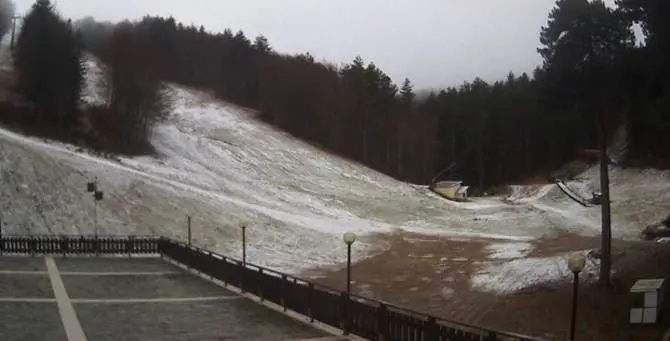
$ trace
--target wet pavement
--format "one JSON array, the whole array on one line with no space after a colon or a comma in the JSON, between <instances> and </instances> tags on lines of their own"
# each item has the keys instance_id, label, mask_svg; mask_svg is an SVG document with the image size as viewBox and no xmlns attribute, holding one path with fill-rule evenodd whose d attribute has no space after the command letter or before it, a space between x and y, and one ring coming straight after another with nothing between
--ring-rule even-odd
<instances>
[{"instance_id":1,"label":"wet pavement","mask_svg":"<svg viewBox=\"0 0 670 341\"><path fill-rule=\"evenodd\" d=\"M181 340L273 340L330 339L332 335L283 314L156 258L80 258L10 257L6 256L0 259L0 340L37 340L64 341L83 340Z\"/></svg>"}]
</instances>

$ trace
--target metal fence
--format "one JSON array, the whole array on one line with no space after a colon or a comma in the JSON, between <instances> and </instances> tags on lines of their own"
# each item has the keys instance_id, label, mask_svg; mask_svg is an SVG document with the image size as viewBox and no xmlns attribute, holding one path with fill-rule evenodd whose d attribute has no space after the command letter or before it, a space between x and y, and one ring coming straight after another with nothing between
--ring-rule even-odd
<instances>
[{"instance_id":1,"label":"metal fence","mask_svg":"<svg viewBox=\"0 0 670 341\"><path fill-rule=\"evenodd\" d=\"M318 321L349 332L369 340L428 341L540 341L540 339L468 325L441 319L360 296L348 294L285 274L234 259L180 242L168 239L160 239L159 246L162 255L195 270L257 296L262 300L270 301L288 310L307 316L312 321Z\"/></svg>"},{"instance_id":2,"label":"metal fence","mask_svg":"<svg viewBox=\"0 0 670 341\"><path fill-rule=\"evenodd\" d=\"M137 237L129 236L117 237L69 236L0 236L0 254L41 254L86 255L159 254L185 266L259 297L263 301L269 301L282 307L284 311L290 310L308 317L311 322L317 321L343 330L369 340L404 341L543 341L532 337L493 330L441 319L375 300L342 292L282 273L231 258L178 241L160 237Z\"/></svg>"}]
</instances>

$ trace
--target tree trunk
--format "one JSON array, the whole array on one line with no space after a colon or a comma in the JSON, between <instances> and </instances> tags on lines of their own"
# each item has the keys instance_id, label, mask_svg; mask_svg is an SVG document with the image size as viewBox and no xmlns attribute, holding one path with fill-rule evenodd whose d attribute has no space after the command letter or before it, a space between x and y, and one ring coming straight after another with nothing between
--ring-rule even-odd
<instances>
[{"instance_id":1,"label":"tree trunk","mask_svg":"<svg viewBox=\"0 0 670 341\"><path fill-rule=\"evenodd\" d=\"M485 134L484 129L485 129L484 125L485 120L484 118L480 124L479 145L478 161L479 175L479 187L483 192L485 179L484 160Z\"/></svg>"}]
</instances>

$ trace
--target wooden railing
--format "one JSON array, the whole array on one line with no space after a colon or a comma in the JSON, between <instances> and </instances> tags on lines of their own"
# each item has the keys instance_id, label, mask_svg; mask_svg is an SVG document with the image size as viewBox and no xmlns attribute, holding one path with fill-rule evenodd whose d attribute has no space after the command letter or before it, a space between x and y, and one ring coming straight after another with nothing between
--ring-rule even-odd
<instances>
[{"instance_id":1,"label":"wooden railing","mask_svg":"<svg viewBox=\"0 0 670 341\"><path fill-rule=\"evenodd\" d=\"M140 237L126 236L120 237L68 236L2 236L0 239L0 254L52 254L75 255L100 254L109 255L134 254L159 254L158 242L160 238L156 237Z\"/></svg>"},{"instance_id":2,"label":"wooden railing","mask_svg":"<svg viewBox=\"0 0 670 341\"><path fill-rule=\"evenodd\" d=\"M318 321L369 340L402 341L542 341L535 338L473 326L445 320L356 295L351 295L282 273L248 263L244 264L240 261L178 241L162 238L159 242L159 248L162 255L197 271L259 297L263 301L267 300L280 306L285 310L290 310L308 317L312 321Z\"/></svg>"},{"instance_id":3,"label":"wooden railing","mask_svg":"<svg viewBox=\"0 0 670 341\"><path fill-rule=\"evenodd\" d=\"M535 338L445 320L361 296L351 295L292 276L231 258L177 241L161 237L141 237L125 236L121 237L67 236L0 236L0 254L45 254L86 255L159 254L185 266L259 297L261 301L267 301L277 304L285 311L290 310L308 317L311 322L318 321L369 340L404 341L542 341Z\"/></svg>"}]
</instances>

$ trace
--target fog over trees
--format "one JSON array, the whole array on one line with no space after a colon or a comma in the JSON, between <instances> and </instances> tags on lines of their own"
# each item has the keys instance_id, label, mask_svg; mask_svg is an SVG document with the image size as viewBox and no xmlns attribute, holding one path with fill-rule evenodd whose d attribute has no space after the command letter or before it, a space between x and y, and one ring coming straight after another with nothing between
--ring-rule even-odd
<instances>
[{"instance_id":1,"label":"fog over trees","mask_svg":"<svg viewBox=\"0 0 670 341\"><path fill-rule=\"evenodd\" d=\"M186 25L171 18L147 16L140 20L115 24L97 22L92 18L86 18L69 25L59 18L58 33L41 34L44 46L49 39L73 39L62 59L72 76L65 76L36 61L27 68L31 53L16 52L23 85L30 82L31 68L39 67L47 85L62 82L77 83L79 69L65 55L75 58L79 47L104 61L110 102L95 112L81 115L101 127L114 127L108 136L124 136L112 145L134 144L138 140L148 141L151 126L166 114L161 88L164 81L211 90L221 99L260 110L261 118L279 128L329 151L354 160L404 181L426 184L447 167L442 179L460 180L479 188L545 175L578 155L582 150L597 148L601 126L608 139L619 127L625 127L630 137L630 162L652 165L667 165L670 158L670 93L670 2L666 0L619 0L614 8L596 0L558 0L538 36L543 63L531 74L509 74L506 78L489 84L479 78L464 81L462 85L418 96L410 79L396 85L373 61L358 57L342 66L316 61L310 54L286 55L275 50L265 36L248 37L241 31L210 32L198 25ZM632 28L636 23L643 28L646 38L644 42L635 43ZM65 108L71 108L76 93L68 92L68 100L56 101ZM22 92L39 106L43 97L34 97L24 86ZM416 65L425 68L459 67L455 65ZM55 114L61 122L69 115ZM56 20L44 15L41 20Z\"/></svg>"}]
</instances>

